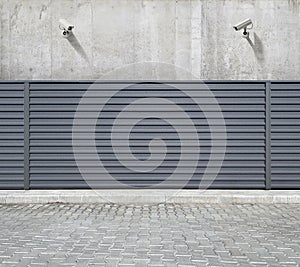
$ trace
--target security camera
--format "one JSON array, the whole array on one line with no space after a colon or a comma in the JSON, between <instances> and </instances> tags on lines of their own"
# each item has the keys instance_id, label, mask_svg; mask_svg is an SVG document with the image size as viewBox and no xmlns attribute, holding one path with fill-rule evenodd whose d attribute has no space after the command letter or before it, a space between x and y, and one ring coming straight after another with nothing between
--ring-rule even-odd
<instances>
[{"instance_id":1,"label":"security camera","mask_svg":"<svg viewBox=\"0 0 300 267\"><path fill-rule=\"evenodd\" d=\"M74 27L74 25L73 25L66 20L64 19L60 19L59 22L59 27L62 31L62 36L66 38L70 36Z\"/></svg>"},{"instance_id":2,"label":"security camera","mask_svg":"<svg viewBox=\"0 0 300 267\"><path fill-rule=\"evenodd\" d=\"M72 31L72 30L74 27L74 25L73 25L66 20L64 19L60 19L59 21L60 29L66 30L68 31Z\"/></svg>"},{"instance_id":3,"label":"security camera","mask_svg":"<svg viewBox=\"0 0 300 267\"><path fill-rule=\"evenodd\" d=\"M237 31L244 29L243 30L243 37L247 38L249 36L249 32L246 30L249 30L253 28L253 24L251 18L250 20L249 18L233 26L234 30Z\"/></svg>"}]
</instances>

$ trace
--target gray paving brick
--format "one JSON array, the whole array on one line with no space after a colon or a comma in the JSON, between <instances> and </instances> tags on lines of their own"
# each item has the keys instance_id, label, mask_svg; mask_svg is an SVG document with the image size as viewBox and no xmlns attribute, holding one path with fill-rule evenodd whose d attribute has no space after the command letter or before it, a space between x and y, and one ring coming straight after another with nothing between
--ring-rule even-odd
<instances>
[{"instance_id":1,"label":"gray paving brick","mask_svg":"<svg viewBox=\"0 0 300 267\"><path fill-rule=\"evenodd\" d=\"M22 267L29 266L63 266L67 267L94 266L228 266L300 266L300 205L291 204L287 205L278 204L274 205L229 205L222 204L176 205L168 204L136 206L126 206L110 204L95 205L91 204L74 205L70 204L60 204L32 205L0 205L0 266Z\"/></svg>"}]
</instances>

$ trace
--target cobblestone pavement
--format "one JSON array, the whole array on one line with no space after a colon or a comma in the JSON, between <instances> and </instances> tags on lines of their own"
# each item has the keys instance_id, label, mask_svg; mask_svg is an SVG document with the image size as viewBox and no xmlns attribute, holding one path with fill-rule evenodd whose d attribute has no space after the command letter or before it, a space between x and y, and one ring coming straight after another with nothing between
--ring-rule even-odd
<instances>
[{"instance_id":1,"label":"cobblestone pavement","mask_svg":"<svg viewBox=\"0 0 300 267\"><path fill-rule=\"evenodd\" d=\"M97 205L76 205L51 204L47 205L6 205L0 206L0 266L179 266L300 266L300 205L221 205L217 204L189 205L122 206L113 204Z\"/></svg>"}]
</instances>

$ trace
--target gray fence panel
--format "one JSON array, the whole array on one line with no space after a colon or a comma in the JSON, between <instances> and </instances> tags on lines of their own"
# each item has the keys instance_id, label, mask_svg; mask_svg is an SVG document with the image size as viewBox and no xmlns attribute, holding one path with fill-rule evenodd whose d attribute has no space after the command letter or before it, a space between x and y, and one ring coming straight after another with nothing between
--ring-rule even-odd
<instances>
[{"instance_id":1,"label":"gray fence panel","mask_svg":"<svg viewBox=\"0 0 300 267\"><path fill-rule=\"evenodd\" d=\"M69 82L67 83L31 83L30 86L30 188L35 189L43 189L72 188L76 189L89 187L79 172L74 158L72 146L72 128L73 120L76 109L81 97L90 85L90 83L75 83Z\"/></svg>"},{"instance_id":2,"label":"gray fence panel","mask_svg":"<svg viewBox=\"0 0 300 267\"><path fill-rule=\"evenodd\" d=\"M271 129L272 147L272 188L277 189L300 189L300 83L294 82L271 82L271 109L272 125Z\"/></svg>"},{"instance_id":3,"label":"gray fence panel","mask_svg":"<svg viewBox=\"0 0 300 267\"><path fill-rule=\"evenodd\" d=\"M254 82L240 81L234 82L220 81L203 84L195 82L171 82L160 84L147 82L134 85L128 82L98 82L96 91L101 92L101 97L107 97L111 90L121 87L126 88L110 99L98 120L96 130L96 141L99 158L104 163L105 169L113 175L115 179L121 182L119 187L109 180L101 179L103 173L95 171L95 162L91 161L84 128L82 134L82 156L87 162L87 168L94 178L101 181L94 187L101 188L122 188L122 184L131 185L135 187L153 186L166 179L176 168L180 153L180 141L174 129L158 118L160 114L167 112L176 119L176 112L169 105L157 105L157 116L144 121L134 128L131 137L131 151L139 160L146 160L149 156L149 142L154 138L163 138L167 145L167 157L160 167L149 173L135 173L123 167L114 155L110 141L110 134L115 118L124 107L137 99L155 97L168 99L180 106L194 123L198 133L201 146L201 152L198 168L185 188L198 188L211 154L211 134L205 115L193 101L176 88L177 84L182 89L203 91L208 86L215 96L222 109L227 129L227 149L222 168L210 188L265 188L270 185L274 189L300 189L300 83L295 81ZM79 172L74 157L72 146L72 128L75 112L81 98L92 82L51 81L13 82L1 81L0 86L0 189L7 189L40 188L89 188L93 178L87 183ZM190 168L190 161L186 160L172 183L164 186L168 188L181 187L181 175ZM86 108L87 113L98 109L99 95L96 94ZM124 149L124 140L119 140L116 145L125 158L127 153ZM123 122L124 126L133 122L136 114L132 113ZM24 105L28 98L24 96L25 84L29 84L29 103ZM199 101L202 105L207 105L207 96L204 92ZM194 155L187 145L188 158L192 159ZM141 105L140 112L148 111L147 105ZM271 171L271 184L265 177ZM268 100L269 92L265 87L270 88L271 99ZM191 136L188 131L185 136L188 140ZM178 124L186 122L177 118ZM215 107L208 107L212 113ZM87 130L90 125L83 123ZM217 150L215 160L219 156ZM24 172L27 176L24 182ZM270 136L271 141L265 140ZM269 167L270 156L272 161ZM271 149L271 155L267 154Z\"/></svg>"},{"instance_id":4,"label":"gray fence panel","mask_svg":"<svg viewBox=\"0 0 300 267\"><path fill-rule=\"evenodd\" d=\"M176 88L176 82L169 85L148 83L131 85L125 84L126 89L122 90L108 102L99 119L96 130L96 140L99 156L105 167L121 184L117 186L112 184L110 180L100 180L103 173L95 171L94 163L89 161L90 157L83 131L82 138L82 155L87 161L87 168L93 177L86 183L79 172L74 157L72 147L72 127L74 116L78 103L90 84L86 82L39 82L35 82L30 84L30 188L88 188L94 179L102 181L93 185L98 188L107 188L118 187L124 184L139 187L158 185L175 171L180 154L180 141L171 125L167 125L164 121L154 118L143 121L132 133L131 148L134 155L141 160L146 160L149 156L149 141L154 138L163 138L167 144L168 152L163 164L158 168L149 173L134 172L120 164L113 152L110 141L111 128L118 113L127 105L138 99L149 97L166 98L182 107L195 124L198 133L201 146L201 153L198 167L194 175L187 184L185 188L198 188L211 154L211 133L205 116L193 101ZM217 99L222 109L227 129L227 149L222 169L210 188L265 188L265 82L247 83L208 83L204 85L194 82L184 84L180 82L180 87L186 90L203 90L203 96L199 101L205 105L207 100L204 88L208 86ZM95 86L101 91L101 97L106 97L112 89L122 86L121 82L104 83ZM88 112L98 108L99 96L96 92L86 110L88 119ZM173 112L176 120L176 111L166 105L157 105L157 116L164 112ZM173 188L181 187L181 179L182 173L179 172L172 183L164 187ZM124 125L130 124L136 116L134 113L123 121ZM190 168L189 161L183 163L183 170ZM147 105L142 105L140 111L147 111ZM118 147L121 151L124 142L120 140ZM188 154L191 159L196 155ZM216 111L212 105L211 112ZM187 139L191 136L187 133ZM218 154L214 155L218 160Z\"/></svg>"},{"instance_id":5,"label":"gray fence panel","mask_svg":"<svg viewBox=\"0 0 300 267\"><path fill-rule=\"evenodd\" d=\"M6 83L2 82L0 85L0 147L1 145L0 154L0 189L20 189L24 188L24 177L23 172L24 164L24 119L23 115L24 95L24 83Z\"/></svg>"},{"instance_id":6,"label":"gray fence panel","mask_svg":"<svg viewBox=\"0 0 300 267\"><path fill-rule=\"evenodd\" d=\"M220 104L225 120L227 131L227 148L224 162L221 170L211 188L230 188L234 189L243 188L265 188L265 107L265 83L227 83L219 84L216 90L214 84L207 84ZM228 109L232 112L227 112Z\"/></svg>"}]
</instances>

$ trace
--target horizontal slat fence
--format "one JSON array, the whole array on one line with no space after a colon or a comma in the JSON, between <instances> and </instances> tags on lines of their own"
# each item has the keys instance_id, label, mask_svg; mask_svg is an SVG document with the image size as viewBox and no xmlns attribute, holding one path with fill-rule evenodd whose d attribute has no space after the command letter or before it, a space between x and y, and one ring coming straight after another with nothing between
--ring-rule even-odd
<instances>
[{"instance_id":1,"label":"horizontal slat fence","mask_svg":"<svg viewBox=\"0 0 300 267\"><path fill-rule=\"evenodd\" d=\"M300 83L295 81L213 81L199 82L195 81L169 82L93 81L1 81L0 86L0 189L57 189L122 188L129 186L135 188L202 188L207 187L200 182L205 178L204 174L213 175L218 173L208 187L214 189L300 189ZM76 162L73 149L72 138L75 114L84 95L87 102L80 114L80 131L77 135L80 148L79 155L87 176L81 173ZM109 99L103 106L95 127L95 144L98 160L93 157L88 136L91 126L91 114L95 114L105 99ZM200 153L196 153L193 144L194 134L188 124L190 119L198 137ZM117 117L119 138L112 147L111 133ZM133 125L129 140L131 157L128 154L124 134L130 125ZM226 150L222 151L224 144L223 137L212 138L223 131L226 126ZM126 117L118 117L131 104L135 103L135 110L128 112ZM192 161L198 157L197 165L190 178L185 180L188 172L193 168ZM151 116L136 122L140 115L148 112ZM180 141L180 135L175 128L179 126L185 139ZM221 169L217 168L223 152L225 152ZM188 119L182 118L177 107L187 115ZM219 105L209 102L212 94ZM155 99L158 103L137 101ZM216 117L220 115L218 108L222 111L223 121ZM157 166L155 165L163 156L163 161ZM98 161L102 162L102 168L98 169ZM148 163L152 166L151 170L147 171ZM170 182L166 182L170 176L174 177ZM162 149L162 140L166 150ZM153 140L161 140L156 144ZM113 179L108 178L108 172ZM213 168L208 169L209 163ZM143 171L136 171L139 167ZM119 154L116 158L116 149ZM175 124L170 123L165 117Z\"/></svg>"},{"instance_id":2,"label":"horizontal slat fence","mask_svg":"<svg viewBox=\"0 0 300 267\"><path fill-rule=\"evenodd\" d=\"M272 151L272 182L271 186L275 189L300 189L300 83L276 82L271 83L271 121L272 125L271 129Z\"/></svg>"},{"instance_id":3,"label":"horizontal slat fence","mask_svg":"<svg viewBox=\"0 0 300 267\"><path fill-rule=\"evenodd\" d=\"M24 114L23 110L24 104L24 83L0 83L0 148L1 146L0 155L0 189L22 189L24 186L24 144Z\"/></svg>"}]
</instances>

